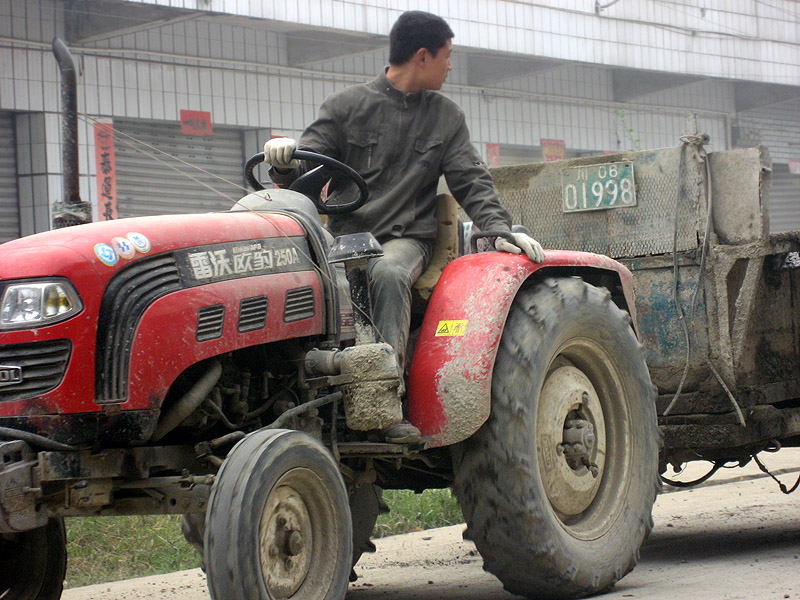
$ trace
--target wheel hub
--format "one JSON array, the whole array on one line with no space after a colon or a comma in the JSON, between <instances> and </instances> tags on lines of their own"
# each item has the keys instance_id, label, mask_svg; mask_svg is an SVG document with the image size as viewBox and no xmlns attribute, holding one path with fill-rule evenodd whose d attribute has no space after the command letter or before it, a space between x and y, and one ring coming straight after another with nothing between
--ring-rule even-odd
<instances>
[{"instance_id":1,"label":"wheel hub","mask_svg":"<svg viewBox=\"0 0 800 600\"><path fill-rule=\"evenodd\" d=\"M582 397L581 409L575 411L565 420L563 434L563 442L557 446L558 453L563 454L570 467L574 470L578 470L583 466L588 468L593 477L597 477L599 472L597 465L592 462L597 440L594 426L591 421L583 418L580 412L589 400L588 395L585 391Z\"/></svg>"},{"instance_id":2,"label":"wheel hub","mask_svg":"<svg viewBox=\"0 0 800 600\"><path fill-rule=\"evenodd\" d=\"M540 472L548 499L559 517L565 522L580 515L592 504L601 483L606 450L606 435L602 407L594 386L583 372L571 364L562 364L548 373L540 395L537 414L537 448Z\"/></svg>"},{"instance_id":3,"label":"wheel hub","mask_svg":"<svg viewBox=\"0 0 800 600\"><path fill-rule=\"evenodd\" d=\"M301 495L289 485L282 485L273 490L266 501L260 525L261 555L261 564L266 586L274 598L286 598L295 593L308 575L313 538L312 525L308 509Z\"/></svg>"}]
</instances>

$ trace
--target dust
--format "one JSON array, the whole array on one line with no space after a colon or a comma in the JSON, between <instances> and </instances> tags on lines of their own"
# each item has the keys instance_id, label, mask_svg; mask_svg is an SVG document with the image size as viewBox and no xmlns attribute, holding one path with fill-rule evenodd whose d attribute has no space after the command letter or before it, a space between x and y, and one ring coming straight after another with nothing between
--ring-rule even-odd
<instances>
[{"instance_id":1,"label":"dust","mask_svg":"<svg viewBox=\"0 0 800 600\"><path fill-rule=\"evenodd\" d=\"M356 345L340 352L342 374L349 374L354 376L356 382L343 386L345 412L348 427L355 430L366 431L374 429L382 429L398 423L402 420L402 406L399 394L400 381L398 368L394 352L390 345L383 343Z\"/></svg>"},{"instance_id":2,"label":"dust","mask_svg":"<svg viewBox=\"0 0 800 600\"><path fill-rule=\"evenodd\" d=\"M401 422L402 418L402 407L398 392L398 381L370 381L343 386L345 414L348 428L361 431L368 431L374 429L383 429Z\"/></svg>"}]
</instances>

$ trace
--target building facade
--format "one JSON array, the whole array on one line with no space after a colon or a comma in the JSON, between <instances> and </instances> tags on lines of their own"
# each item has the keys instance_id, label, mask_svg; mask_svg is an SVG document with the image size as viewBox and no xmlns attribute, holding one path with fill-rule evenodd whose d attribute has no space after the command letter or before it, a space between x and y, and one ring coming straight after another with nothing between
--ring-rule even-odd
<instances>
[{"instance_id":1,"label":"building facade","mask_svg":"<svg viewBox=\"0 0 800 600\"><path fill-rule=\"evenodd\" d=\"M689 113L697 113L701 129L711 135L710 150L765 144L774 164L770 211L772 231L800 230L800 0L707 0L702 8L690 0L229 0L0 0L0 242L51 228L54 205L63 200L59 71L50 46L54 36L64 40L75 58L78 73L79 157L82 200L92 203L94 219L226 209L245 192L241 165L272 135L298 136L326 96L345 86L370 80L388 63L388 32L403 10L421 9L442 15L454 29L454 70L442 91L464 108L474 143L490 165L540 161L554 153L569 157L677 145Z\"/></svg>"}]
</instances>

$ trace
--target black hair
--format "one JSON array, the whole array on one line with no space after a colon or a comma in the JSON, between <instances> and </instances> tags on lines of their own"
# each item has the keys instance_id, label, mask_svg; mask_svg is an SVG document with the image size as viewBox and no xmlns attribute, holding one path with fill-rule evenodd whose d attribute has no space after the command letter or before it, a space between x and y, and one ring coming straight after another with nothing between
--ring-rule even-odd
<instances>
[{"instance_id":1,"label":"black hair","mask_svg":"<svg viewBox=\"0 0 800 600\"><path fill-rule=\"evenodd\" d=\"M390 48L389 61L391 65L399 66L409 61L420 48L425 48L435 57L438 51L447 45L448 40L455 36L450 26L441 17L422 11L407 11L402 14L394 24L390 32Z\"/></svg>"}]
</instances>

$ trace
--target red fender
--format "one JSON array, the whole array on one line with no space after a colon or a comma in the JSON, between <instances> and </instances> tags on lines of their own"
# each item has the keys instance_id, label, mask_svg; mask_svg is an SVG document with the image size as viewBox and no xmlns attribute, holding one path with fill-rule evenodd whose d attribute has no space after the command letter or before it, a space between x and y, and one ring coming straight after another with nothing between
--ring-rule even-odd
<instances>
[{"instance_id":1,"label":"red fender","mask_svg":"<svg viewBox=\"0 0 800 600\"><path fill-rule=\"evenodd\" d=\"M498 252L487 252L464 256L452 262L445 268L429 302L416 345L409 380L409 420L426 436L430 437L432 447L445 446L467 439L487 420L490 412L492 373L497 350L511 304L523 282L536 272L560 268L558 275L575 274L591 269L617 273L621 282L629 311L635 322L632 275L623 265L605 256L590 253L566 251L548 251L546 261L537 264L522 256Z\"/></svg>"}]
</instances>

